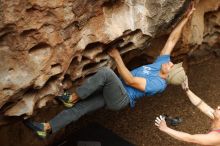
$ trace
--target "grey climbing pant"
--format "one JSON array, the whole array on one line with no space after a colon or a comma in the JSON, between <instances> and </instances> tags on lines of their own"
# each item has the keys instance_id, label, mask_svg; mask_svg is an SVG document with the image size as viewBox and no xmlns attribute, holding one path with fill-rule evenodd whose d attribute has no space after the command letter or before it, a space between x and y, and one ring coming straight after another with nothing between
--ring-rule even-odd
<instances>
[{"instance_id":1,"label":"grey climbing pant","mask_svg":"<svg viewBox=\"0 0 220 146\"><path fill-rule=\"evenodd\" d=\"M51 126L52 130L52 134L64 127L68 124L74 121L77 121L79 118L88 113L104 107L104 106L111 110L119 110L123 108L129 104L129 98L125 88L124 87L121 81L115 73L109 68L102 68L95 74L86 80L81 86L76 89L76 93L80 99L73 107L62 111L52 119L49 122Z\"/></svg>"}]
</instances>

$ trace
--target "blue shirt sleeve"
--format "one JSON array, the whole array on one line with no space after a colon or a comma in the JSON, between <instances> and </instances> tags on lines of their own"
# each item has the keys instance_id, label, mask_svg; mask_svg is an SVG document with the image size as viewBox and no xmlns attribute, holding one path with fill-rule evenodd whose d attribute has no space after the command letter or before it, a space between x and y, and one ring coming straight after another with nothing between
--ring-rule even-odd
<instances>
[{"instance_id":1,"label":"blue shirt sleeve","mask_svg":"<svg viewBox=\"0 0 220 146\"><path fill-rule=\"evenodd\" d=\"M160 55L162 56L158 56L156 60L155 59L154 63L160 63L161 64L166 63L170 61L170 55Z\"/></svg>"}]
</instances>

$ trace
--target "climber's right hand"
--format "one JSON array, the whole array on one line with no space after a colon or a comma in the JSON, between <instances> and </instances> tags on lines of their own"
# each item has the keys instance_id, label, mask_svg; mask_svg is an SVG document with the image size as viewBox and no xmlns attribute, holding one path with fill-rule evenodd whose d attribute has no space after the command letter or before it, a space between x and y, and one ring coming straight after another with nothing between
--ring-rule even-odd
<instances>
[{"instance_id":1,"label":"climber's right hand","mask_svg":"<svg viewBox=\"0 0 220 146\"><path fill-rule=\"evenodd\" d=\"M120 54L118 50L119 49L113 48L109 50L108 53L109 56L115 59L115 58L120 57Z\"/></svg>"}]
</instances>

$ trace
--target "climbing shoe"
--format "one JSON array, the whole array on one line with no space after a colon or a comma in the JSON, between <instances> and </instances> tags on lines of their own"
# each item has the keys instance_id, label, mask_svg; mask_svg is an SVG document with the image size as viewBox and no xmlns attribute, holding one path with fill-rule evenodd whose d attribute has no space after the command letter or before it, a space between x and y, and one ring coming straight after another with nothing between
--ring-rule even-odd
<instances>
[{"instance_id":1,"label":"climbing shoe","mask_svg":"<svg viewBox=\"0 0 220 146\"><path fill-rule=\"evenodd\" d=\"M38 136L43 139L44 139L48 136L46 135L49 134L49 132L45 131L44 128L44 124L42 123L35 122L28 119L24 121L24 124L35 132L37 135Z\"/></svg>"},{"instance_id":2,"label":"climbing shoe","mask_svg":"<svg viewBox=\"0 0 220 146\"><path fill-rule=\"evenodd\" d=\"M65 91L63 95L57 97L62 103L63 101L64 106L68 108L72 107L74 104L71 100L71 94L69 92Z\"/></svg>"},{"instance_id":3,"label":"climbing shoe","mask_svg":"<svg viewBox=\"0 0 220 146\"><path fill-rule=\"evenodd\" d=\"M180 117L176 117L174 118L170 116L164 115L166 123L171 126L176 126L182 123L182 119Z\"/></svg>"}]
</instances>

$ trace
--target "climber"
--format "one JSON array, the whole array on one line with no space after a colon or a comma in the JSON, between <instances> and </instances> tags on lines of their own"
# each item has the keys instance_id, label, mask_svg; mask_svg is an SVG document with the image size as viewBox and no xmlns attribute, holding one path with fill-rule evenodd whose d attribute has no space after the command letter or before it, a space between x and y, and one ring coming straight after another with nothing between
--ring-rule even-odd
<instances>
[{"instance_id":1,"label":"climber","mask_svg":"<svg viewBox=\"0 0 220 146\"><path fill-rule=\"evenodd\" d=\"M181 63L174 65L170 60L170 55L175 45L180 37L183 27L186 23L193 12L193 8L190 8L183 19L181 21L175 28L170 35L166 43L159 56L153 64L146 65L139 67L135 69L130 72L126 67L122 60L122 59L118 50L114 48L107 53L112 57L116 64L120 77L120 79L110 68L104 68L100 70L94 75L89 78L71 94L65 93L57 98L62 101L66 107L70 108L61 112L48 122L44 123L40 123L29 120L26 120L25 123L27 126L36 132L38 136L42 137L46 137L47 134L51 132L54 133L60 129L64 127L71 122L78 120L82 116L89 112L96 110L105 106L109 109L114 110L119 110L130 104L131 107L134 108L136 100L144 96L150 96L155 94L160 93L165 90L167 84L171 84L180 85L184 81L185 77L185 73Z\"/></svg>"},{"instance_id":2,"label":"climber","mask_svg":"<svg viewBox=\"0 0 220 146\"><path fill-rule=\"evenodd\" d=\"M196 134L192 135L184 132L177 131L172 129L167 126L163 116L157 117L155 121L155 125L162 131L166 133L175 139L187 142L192 143L203 145L209 145L216 146L220 146L220 106L218 106L215 110L213 109L209 106L202 100L191 91L188 86L188 80L186 77L186 79L182 84L182 86L186 93L192 103L193 104L211 119L212 119L211 130L212 131L206 134Z\"/></svg>"}]
</instances>

